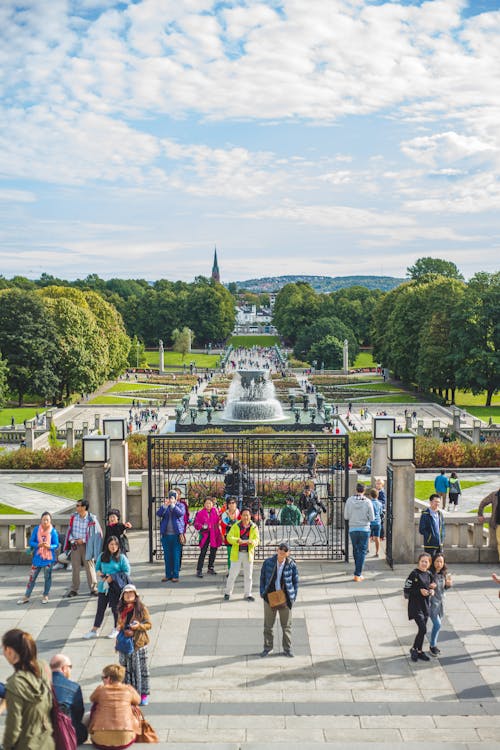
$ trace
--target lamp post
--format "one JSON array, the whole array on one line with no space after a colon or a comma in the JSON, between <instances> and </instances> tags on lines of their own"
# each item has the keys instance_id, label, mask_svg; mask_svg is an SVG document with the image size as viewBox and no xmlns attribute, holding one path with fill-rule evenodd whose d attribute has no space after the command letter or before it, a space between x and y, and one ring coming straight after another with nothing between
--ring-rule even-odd
<instances>
[{"instance_id":1,"label":"lamp post","mask_svg":"<svg viewBox=\"0 0 500 750\"><path fill-rule=\"evenodd\" d=\"M376 477L385 477L387 466L387 448L386 443L387 435L395 431L395 418L388 416L374 416L372 424L372 434L373 438L371 456L371 476L373 485Z\"/></svg>"},{"instance_id":2,"label":"lamp post","mask_svg":"<svg viewBox=\"0 0 500 750\"><path fill-rule=\"evenodd\" d=\"M109 437L110 441L111 487L111 500L113 507L117 507L121 511L122 518L126 518L127 514L127 506L126 497L127 487L129 483L128 466L128 445L126 441L127 427L125 418L105 418L103 421L103 430L105 435Z\"/></svg>"},{"instance_id":3,"label":"lamp post","mask_svg":"<svg viewBox=\"0 0 500 750\"><path fill-rule=\"evenodd\" d=\"M387 485L386 528L387 534L386 555L390 564L397 563L413 563L415 554L415 523L414 519L415 485L415 435L407 433L389 433L387 437Z\"/></svg>"},{"instance_id":4,"label":"lamp post","mask_svg":"<svg viewBox=\"0 0 500 750\"><path fill-rule=\"evenodd\" d=\"M89 435L82 438L82 458L83 462L82 473L84 498L88 501L91 512L95 513L101 524L105 521L106 506L109 502L110 492L110 470L109 466L110 448L110 438L105 435Z\"/></svg>"}]
</instances>

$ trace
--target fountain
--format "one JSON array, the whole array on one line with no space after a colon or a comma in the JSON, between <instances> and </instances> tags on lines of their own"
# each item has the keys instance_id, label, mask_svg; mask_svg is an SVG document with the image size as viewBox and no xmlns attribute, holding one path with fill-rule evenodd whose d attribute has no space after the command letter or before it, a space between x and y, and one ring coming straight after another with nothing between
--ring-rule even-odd
<instances>
[{"instance_id":1,"label":"fountain","mask_svg":"<svg viewBox=\"0 0 500 750\"><path fill-rule=\"evenodd\" d=\"M286 419L279 401L276 397L273 383L268 377L268 372L261 370L239 370L235 375L228 391L227 403L221 418L227 421L244 422L272 422Z\"/></svg>"}]
</instances>

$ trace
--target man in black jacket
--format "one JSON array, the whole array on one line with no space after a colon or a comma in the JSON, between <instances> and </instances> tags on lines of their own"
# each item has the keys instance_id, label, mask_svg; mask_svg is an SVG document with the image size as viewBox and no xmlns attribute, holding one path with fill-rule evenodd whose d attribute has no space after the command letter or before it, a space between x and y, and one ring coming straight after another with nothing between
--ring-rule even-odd
<instances>
[{"instance_id":1,"label":"man in black jacket","mask_svg":"<svg viewBox=\"0 0 500 750\"><path fill-rule=\"evenodd\" d=\"M260 657L267 657L273 650L273 630L277 612L278 613L283 634L283 648L285 656L292 657L291 642L292 607L297 597L299 581L298 569L294 561L289 557L290 553L288 544L282 543L278 546L277 553L266 559L262 565L260 579L260 594L264 602L264 647ZM269 594L280 591L283 602L272 607L269 601Z\"/></svg>"}]
</instances>

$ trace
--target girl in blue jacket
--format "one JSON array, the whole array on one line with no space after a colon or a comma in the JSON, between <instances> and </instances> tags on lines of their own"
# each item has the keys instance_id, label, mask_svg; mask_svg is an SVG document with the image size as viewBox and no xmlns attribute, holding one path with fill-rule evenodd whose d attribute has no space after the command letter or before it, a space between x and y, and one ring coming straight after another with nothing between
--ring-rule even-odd
<instances>
[{"instance_id":1,"label":"girl in blue jacket","mask_svg":"<svg viewBox=\"0 0 500 750\"><path fill-rule=\"evenodd\" d=\"M42 603L47 603L52 581L52 568L56 558L55 551L59 546L59 540L57 531L52 525L52 520L49 512L44 512L41 517L41 521L39 525L34 528L30 538L29 545L33 554L31 571L24 597L18 600L17 604L23 604L28 603L39 573L43 569L44 577L44 589L42 599Z\"/></svg>"}]
</instances>

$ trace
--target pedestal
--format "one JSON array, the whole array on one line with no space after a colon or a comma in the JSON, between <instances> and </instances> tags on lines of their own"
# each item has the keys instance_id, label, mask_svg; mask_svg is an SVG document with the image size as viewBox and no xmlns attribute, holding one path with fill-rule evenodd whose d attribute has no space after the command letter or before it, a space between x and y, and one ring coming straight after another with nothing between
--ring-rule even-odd
<instances>
[{"instance_id":1,"label":"pedestal","mask_svg":"<svg viewBox=\"0 0 500 750\"><path fill-rule=\"evenodd\" d=\"M371 477L372 485L374 486L376 477L386 477L387 465L387 438L380 438L376 439L374 438L372 442L371 465Z\"/></svg>"},{"instance_id":2,"label":"pedestal","mask_svg":"<svg viewBox=\"0 0 500 750\"><path fill-rule=\"evenodd\" d=\"M392 513L393 517L392 524L392 559L395 564L406 563L411 564L415 563L415 535L414 528L415 520L414 516L415 484L415 465L410 461L388 461L387 467L392 476Z\"/></svg>"},{"instance_id":3,"label":"pedestal","mask_svg":"<svg viewBox=\"0 0 500 750\"><path fill-rule=\"evenodd\" d=\"M481 429L479 425L479 427L473 426L472 435L472 441L474 445L480 445L480 437Z\"/></svg>"},{"instance_id":4,"label":"pedestal","mask_svg":"<svg viewBox=\"0 0 500 750\"><path fill-rule=\"evenodd\" d=\"M74 437L74 431L73 427L67 427L66 430L66 447L72 449L73 449L75 444Z\"/></svg>"},{"instance_id":5,"label":"pedestal","mask_svg":"<svg viewBox=\"0 0 500 750\"><path fill-rule=\"evenodd\" d=\"M25 429L25 438L26 448L31 449L33 449L34 445L34 429L32 425L28 424Z\"/></svg>"},{"instance_id":6,"label":"pedestal","mask_svg":"<svg viewBox=\"0 0 500 750\"><path fill-rule=\"evenodd\" d=\"M92 463L90 464L84 464L82 469L83 487L83 493L84 499L88 500L90 512L96 515L101 525L105 523L106 499L110 500L111 482L111 474L109 464Z\"/></svg>"}]
</instances>

